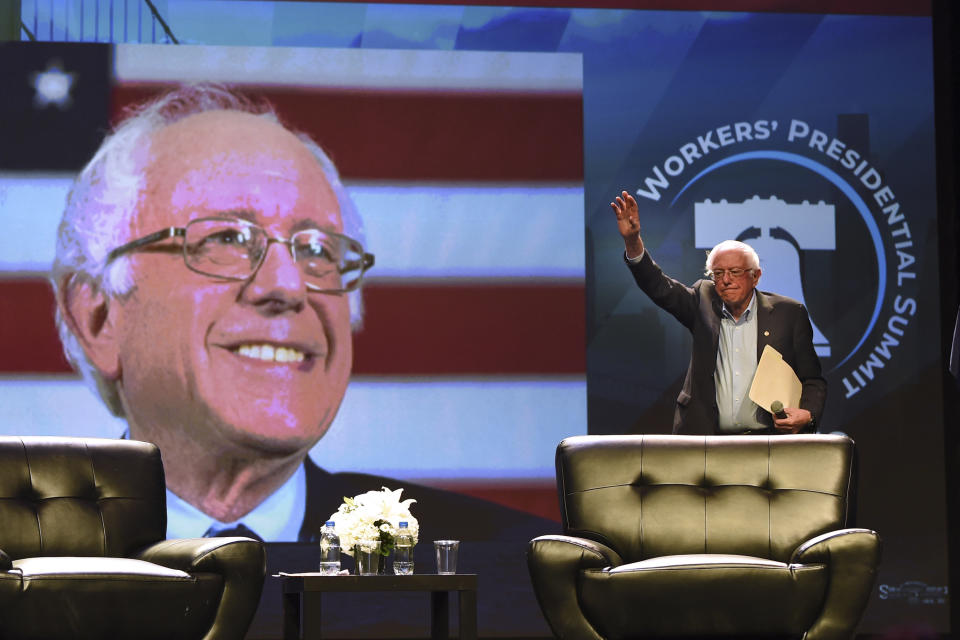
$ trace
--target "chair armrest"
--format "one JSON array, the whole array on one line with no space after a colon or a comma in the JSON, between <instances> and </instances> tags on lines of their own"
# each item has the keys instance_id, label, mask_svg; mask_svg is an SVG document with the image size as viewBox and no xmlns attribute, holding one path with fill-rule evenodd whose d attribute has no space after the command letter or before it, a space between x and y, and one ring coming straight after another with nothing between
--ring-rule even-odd
<instances>
[{"instance_id":1,"label":"chair armrest","mask_svg":"<svg viewBox=\"0 0 960 640\"><path fill-rule=\"evenodd\" d=\"M189 538L164 540L142 549L135 558L186 572L201 571L220 573L226 558L246 554L253 554L254 557L265 556L262 543L247 538L235 537L213 537L209 538ZM226 549L230 550L229 556L224 555Z\"/></svg>"},{"instance_id":2,"label":"chair armrest","mask_svg":"<svg viewBox=\"0 0 960 640\"><path fill-rule=\"evenodd\" d=\"M801 545L792 555L791 564L806 564L821 563L827 566L830 576L825 599L821 614L805 635L806 640L842 638L852 638L865 608L874 583L880 559L882 542L877 532L866 529L842 529L817 536Z\"/></svg>"},{"instance_id":3,"label":"chair armrest","mask_svg":"<svg viewBox=\"0 0 960 640\"><path fill-rule=\"evenodd\" d=\"M598 632L586 619L580 609L577 588L579 574L583 569L616 566L623 562L621 557L612 549L600 543L587 539L561 535L545 535L534 539L528 544L527 557L528 567L536 596L542 612L555 636L562 639L603 640Z\"/></svg>"},{"instance_id":4,"label":"chair armrest","mask_svg":"<svg viewBox=\"0 0 960 640\"><path fill-rule=\"evenodd\" d=\"M266 557L263 543L248 538L236 537L219 537L164 540L146 548L137 555L138 559L191 573L204 572L220 574L224 581L224 588L219 607L211 628L203 640L224 639L243 639L259 603L266 571Z\"/></svg>"}]
</instances>

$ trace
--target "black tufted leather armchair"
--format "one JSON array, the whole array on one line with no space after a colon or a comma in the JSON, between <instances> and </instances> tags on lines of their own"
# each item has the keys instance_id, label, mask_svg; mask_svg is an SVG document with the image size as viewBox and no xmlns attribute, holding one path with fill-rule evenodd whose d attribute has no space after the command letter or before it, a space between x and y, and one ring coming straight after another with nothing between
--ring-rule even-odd
<instances>
[{"instance_id":1,"label":"black tufted leather armchair","mask_svg":"<svg viewBox=\"0 0 960 640\"><path fill-rule=\"evenodd\" d=\"M265 575L265 552L261 542L243 538L165 540L166 519L164 474L159 450L152 444L126 440L38 437L0 437L0 637L7 639L153 638L200 639L243 638L258 604Z\"/></svg>"},{"instance_id":2,"label":"black tufted leather armchair","mask_svg":"<svg viewBox=\"0 0 960 640\"><path fill-rule=\"evenodd\" d=\"M871 591L880 557L880 538L873 530L845 528L854 441L844 436L814 434L769 436L579 436L562 440L556 452L557 480L565 535L541 536L530 542L526 559L541 610L557 638L583 640L724 635L734 637L763 636L803 637L807 640L852 637Z\"/></svg>"}]
</instances>

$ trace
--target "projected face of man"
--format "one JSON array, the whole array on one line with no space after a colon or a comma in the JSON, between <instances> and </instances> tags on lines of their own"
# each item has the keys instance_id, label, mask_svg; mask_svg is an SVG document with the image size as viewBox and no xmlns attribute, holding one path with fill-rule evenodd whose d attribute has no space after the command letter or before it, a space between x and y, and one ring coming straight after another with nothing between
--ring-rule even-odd
<instances>
[{"instance_id":1,"label":"projected face of man","mask_svg":"<svg viewBox=\"0 0 960 640\"><path fill-rule=\"evenodd\" d=\"M311 292L285 244L271 243L259 269L246 281L221 280L188 270L179 251L138 251L130 254L134 291L112 303L109 317L115 341L120 391L133 437L156 442L164 453L165 463L189 452L221 461L223 467L266 464L271 460L300 460L330 426L345 392L353 358L347 295ZM202 217L229 215L244 218L264 228L271 237L289 238L296 231L314 228L343 231L337 199L313 156L292 134L274 123L240 112L216 111L193 115L160 131L152 140L145 186L130 233L131 239ZM179 248L180 239L162 243ZM220 495L216 501L230 502L230 495Z\"/></svg>"}]
</instances>

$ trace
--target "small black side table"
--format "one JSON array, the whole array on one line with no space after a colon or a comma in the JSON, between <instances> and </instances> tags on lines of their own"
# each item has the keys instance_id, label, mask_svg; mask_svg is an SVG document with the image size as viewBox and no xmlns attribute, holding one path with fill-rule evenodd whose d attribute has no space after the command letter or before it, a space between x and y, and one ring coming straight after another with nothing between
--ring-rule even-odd
<instances>
[{"instance_id":1,"label":"small black side table","mask_svg":"<svg viewBox=\"0 0 960 640\"><path fill-rule=\"evenodd\" d=\"M283 597L283 640L317 640L321 639L321 597L324 592L377 592L412 591L431 592L431 640L447 640L449 636L449 593L455 591L458 595L459 640L477 640L476 574L461 574L445 575L433 574L357 576L353 575L328 576L317 573L298 573L294 574L281 574Z\"/></svg>"}]
</instances>

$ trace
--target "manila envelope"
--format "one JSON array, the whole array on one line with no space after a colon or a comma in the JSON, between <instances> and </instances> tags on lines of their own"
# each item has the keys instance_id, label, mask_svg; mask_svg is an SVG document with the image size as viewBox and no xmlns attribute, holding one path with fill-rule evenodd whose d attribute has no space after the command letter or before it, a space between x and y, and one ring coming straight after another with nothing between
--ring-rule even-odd
<instances>
[{"instance_id":1,"label":"manila envelope","mask_svg":"<svg viewBox=\"0 0 960 640\"><path fill-rule=\"evenodd\" d=\"M772 413L770 407L773 401L780 400L784 407L797 407L801 396L802 384L791 367L783 359L782 355L770 345L766 345L762 352L752 384L748 394L751 400L761 407Z\"/></svg>"}]
</instances>

